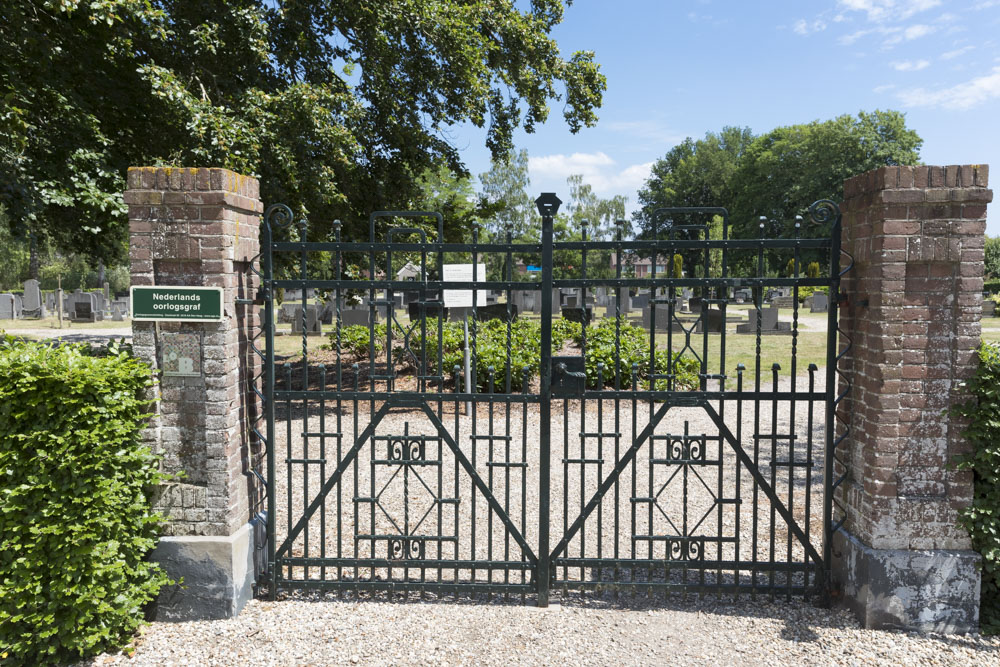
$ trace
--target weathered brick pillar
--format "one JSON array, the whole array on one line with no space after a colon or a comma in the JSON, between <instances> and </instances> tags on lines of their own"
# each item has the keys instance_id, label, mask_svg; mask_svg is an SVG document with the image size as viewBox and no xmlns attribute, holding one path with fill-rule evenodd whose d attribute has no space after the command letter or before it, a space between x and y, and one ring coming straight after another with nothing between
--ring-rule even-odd
<instances>
[{"instance_id":1,"label":"weathered brick pillar","mask_svg":"<svg viewBox=\"0 0 1000 667\"><path fill-rule=\"evenodd\" d=\"M133 322L134 351L159 373L155 414L145 435L162 455L164 470L184 476L160 489L156 506L169 517L167 533L154 555L174 578L183 577L184 584L160 595L157 617L168 619L218 618L236 615L250 596L253 576L253 534L249 524L248 494L254 492L248 466L255 453L248 426L261 409L249 384L256 376L256 358L247 348L247 337L257 325L257 310L236 300L253 296L254 283L249 264L259 251L258 229L262 210L257 180L217 168L190 169L141 167L129 169L125 202L129 205L131 276L132 285L223 287L223 318L221 322Z\"/></svg>"},{"instance_id":2,"label":"weathered brick pillar","mask_svg":"<svg viewBox=\"0 0 1000 667\"><path fill-rule=\"evenodd\" d=\"M985 218L992 191L987 188L987 165L938 167L886 167L846 180L842 245L856 260L842 287L849 303L841 310L841 327L853 338L853 348L842 364L854 385L840 412L851 430L839 451L849 477L836 496L847 512L846 530L834 539L834 574L845 596L866 627L902 627L927 631L962 632L977 629L980 579L977 554L970 550L969 536L957 525L958 511L972 500L972 475L949 468L949 463L968 446L960 434L963 423L944 414L948 407L963 399L962 383L975 373L982 304Z\"/></svg>"}]
</instances>

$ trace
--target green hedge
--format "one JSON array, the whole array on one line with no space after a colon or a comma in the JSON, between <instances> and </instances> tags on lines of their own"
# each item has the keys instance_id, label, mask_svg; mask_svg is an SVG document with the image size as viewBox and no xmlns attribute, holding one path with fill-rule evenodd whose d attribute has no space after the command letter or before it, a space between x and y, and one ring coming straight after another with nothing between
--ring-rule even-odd
<instances>
[{"instance_id":1,"label":"green hedge","mask_svg":"<svg viewBox=\"0 0 1000 667\"><path fill-rule=\"evenodd\" d=\"M511 367L510 389L515 392L524 390L524 368L528 369L528 379L537 377L540 369L541 326L539 321L522 318L511 323L509 344L506 321L496 320L470 324L470 336L476 335L475 359L478 389L485 392L489 385L489 368L493 369L493 391L506 392L507 381L505 369ZM595 326L587 327L586 375L588 387L598 388L598 365L603 364L602 378L604 386L615 386L615 319L603 319ZM455 367L463 368L463 324L456 322L440 322L435 318L427 318L428 374L438 374L438 328L441 327L443 376L453 377ZM637 366L639 379L643 387L649 387L649 339L646 331L621 318L619 348L621 388L630 388L633 363ZM698 387L698 361L675 354L672 361L664 349L655 353L656 374L676 374L675 388L680 391ZM341 329L341 349L359 359L368 358L370 344L368 327L357 325ZM567 342L582 346L583 332L581 324L564 319L555 319L552 325L552 348L556 354ZM376 325L376 359L384 353L385 325ZM408 345L418 359L421 355L419 333L415 331ZM396 363L413 359L394 344L393 355ZM657 381L658 390L667 389L667 380ZM330 346L336 349L336 333L330 335Z\"/></svg>"},{"instance_id":2,"label":"green hedge","mask_svg":"<svg viewBox=\"0 0 1000 667\"><path fill-rule=\"evenodd\" d=\"M976 376L966 384L974 398L953 409L952 413L968 419L969 423L963 434L970 442L973 451L958 458L956 468L974 471L974 495L972 504L961 513L961 523L969 532L974 547L982 556L982 578L980 620L981 629L984 634L1000 634L1000 343L983 343L979 350L979 366Z\"/></svg>"},{"instance_id":3,"label":"green hedge","mask_svg":"<svg viewBox=\"0 0 1000 667\"><path fill-rule=\"evenodd\" d=\"M51 347L7 338L0 340L0 541L0 655L4 664L48 664L66 662L125 645L143 620L143 610L168 580L160 568L146 559L156 542L161 517L151 512L149 494L159 481L158 460L138 439L150 405L144 397L152 375L147 367L127 353L114 348L103 356L92 356L80 346Z\"/></svg>"},{"instance_id":4,"label":"green hedge","mask_svg":"<svg viewBox=\"0 0 1000 667\"><path fill-rule=\"evenodd\" d=\"M1000 279L990 279L984 281L984 292L988 292L992 294L1000 293Z\"/></svg>"}]
</instances>

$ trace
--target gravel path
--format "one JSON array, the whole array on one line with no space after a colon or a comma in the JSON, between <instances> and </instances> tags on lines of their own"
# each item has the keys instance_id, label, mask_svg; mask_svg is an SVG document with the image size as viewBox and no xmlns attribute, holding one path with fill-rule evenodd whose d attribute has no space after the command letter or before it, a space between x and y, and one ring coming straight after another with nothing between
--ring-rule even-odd
<instances>
[{"instance_id":1,"label":"gravel path","mask_svg":"<svg viewBox=\"0 0 1000 667\"><path fill-rule=\"evenodd\" d=\"M852 615L841 609L820 609L800 601L771 603L742 600L732 604L706 600L675 601L649 608L641 599L622 609L572 599L544 610L518 605L358 601L315 598L269 602L253 600L236 620L151 625L138 640L133 658L119 654L98 656L87 665L173 666L290 665L511 665L579 664L583 665L722 664L759 665L996 665L1000 654L1000 639L971 636L941 636L859 629Z\"/></svg>"},{"instance_id":2,"label":"gravel path","mask_svg":"<svg viewBox=\"0 0 1000 667\"><path fill-rule=\"evenodd\" d=\"M711 569L713 562L805 563L806 551L743 464L704 408L671 407L630 461L577 532L570 527L661 406L622 401L616 414L614 402L554 401L551 422L551 546L571 534L564 554L570 558L636 558L662 563L670 555L675 567L668 574L660 567L621 570L576 567L556 569L557 581L650 581L700 585L766 583L796 586L806 585L803 573L751 574L748 567ZM291 546L292 557L397 558L392 569L291 567L282 576L299 580L356 581L393 579L399 581L529 583L524 569L449 569L402 567L406 558L522 562L517 532L533 553L538 542L540 412L537 404L480 405L475 417L455 413L453 404L444 403L439 419L502 510L490 512L485 495L437 432L432 419L423 412L396 408L383 415L375 430L375 445L366 442ZM739 415L734 400L721 409L721 418L800 527L818 551L821 540L823 449L823 404L809 402L799 398L792 409L791 401L746 402ZM278 406L276 515L279 546L317 496L321 480L327 480L380 408L361 403L356 417L350 405L309 403L309 413L296 406ZM709 570L682 567L703 560L709 563ZM779 392L791 389L789 377L779 381ZM808 387L807 376L796 382L799 393ZM398 458L418 460L417 466L400 465ZM411 444L402 449L396 437L405 435ZM506 514L515 530L506 528L500 514ZM318 433L340 433L321 439Z\"/></svg>"}]
</instances>

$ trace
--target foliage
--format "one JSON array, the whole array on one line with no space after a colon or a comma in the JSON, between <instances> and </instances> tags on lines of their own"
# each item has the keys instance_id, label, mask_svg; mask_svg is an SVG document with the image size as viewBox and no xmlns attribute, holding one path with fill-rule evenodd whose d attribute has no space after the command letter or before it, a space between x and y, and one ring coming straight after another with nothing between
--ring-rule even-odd
<instances>
[{"instance_id":1,"label":"foliage","mask_svg":"<svg viewBox=\"0 0 1000 667\"><path fill-rule=\"evenodd\" d=\"M631 324L624 318L618 318L617 327L615 318L605 318L596 326L587 328L586 370L588 387L598 388L601 380L606 385L630 388L633 368L646 388L650 388L650 342L647 332L640 327ZM663 349L654 351L655 374L676 374L675 383L670 385L666 379L656 380L656 390L690 390L698 387L698 362ZM620 376L616 380L616 367ZM618 343L616 348L616 330Z\"/></svg>"},{"instance_id":2,"label":"foliage","mask_svg":"<svg viewBox=\"0 0 1000 667\"><path fill-rule=\"evenodd\" d=\"M796 263L794 258L790 258L787 263L785 269L786 276L791 277L795 277L795 273Z\"/></svg>"},{"instance_id":3,"label":"foliage","mask_svg":"<svg viewBox=\"0 0 1000 667\"><path fill-rule=\"evenodd\" d=\"M676 278L681 278L683 275L683 259L682 255L675 253L672 258L672 268L671 277Z\"/></svg>"},{"instance_id":4,"label":"foliage","mask_svg":"<svg viewBox=\"0 0 1000 667\"><path fill-rule=\"evenodd\" d=\"M829 292L829 287L802 286L798 286L798 299L799 303L803 303L808 297L818 292L828 294Z\"/></svg>"},{"instance_id":5,"label":"foliage","mask_svg":"<svg viewBox=\"0 0 1000 667\"><path fill-rule=\"evenodd\" d=\"M149 495L161 479L157 457L139 440L149 406L144 394L152 379L149 368L114 346L103 356L88 356L80 346L51 347L7 339L0 341L0 473L4 480L0 494L0 649L11 664L56 664L122 646L143 621L143 608L168 580L159 567L146 558L155 545L160 517L151 511Z\"/></svg>"},{"instance_id":6,"label":"foliage","mask_svg":"<svg viewBox=\"0 0 1000 667\"><path fill-rule=\"evenodd\" d=\"M552 334L552 348L557 351L563 347L567 341L571 341L577 345L582 345L582 324L562 317L553 320L551 330Z\"/></svg>"},{"instance_id":7,"label":"foliage","mask_svg":"<svg viewBox=\"0 0 1000 667\"><path fill-rule=\"evenodd\" d=\"M984 252L985 275L989 279L1000 279L1000 237L991 237L987 236L985 241Z\"/></svg>"},{"instance_id":8,"label":"foliage","mask_svg":"<svg viewBox=\"0 0 1000 667\"><path fill-rule=\"evenodd\" d=\"M956 467L961 470L972 470L974 478L974 491L972 504L961 512L961 523L968 530L974 547L982 556L982 578L980 620L981 630L985 633L1000 633L1000 344L983 342L979 350L979 367L977 373L967 384L967 389L972 396L970 400L953 408L952 414L969 420L963 434L971 446L971 451L957 458Z\"/></svg>"},{"instance_id":9,"label":"foliage","mask_svg":"<svg viewBox=\"0 0 1000 667\"><path fill-rule=\"evenodd\" d=\"M1000 293L1000 278L996 279L985 280L983 288L985 292L988 292L993 294Z\"/></svg>"},{"instance_id":10,"label":"foliage","mask_svg":"<svg viewBox=\"0 0 1000 667\"><path fill-rule=\"evenodd\" d=\"M455 173L464 174L457 148L446 141L448 127L465 122L487 129L486 145L496 157L509 151L518 126L530 133L548 118L550 101L561 101L562 114L572 133L594 124L606 83L592 52L578 51L564 58L551 34L564 17L562 0L537 0L524 7L481 0L332 0L310 3L220 0L175 3L108 0L102 2L9 0L0 16L0 95L0 201L13 216L64 247L110 263L125 256L126 212L122 197L128 165L220 166L260 178L265 201L283 201L315 222L345 221L344 238L367 237L367 213L373 210L410 208L420 174L444 162ZM313 237L329 236L329 224L313 224Z\"/></svg>"},{"instance_id":11,"label":"foliage","mask_svg":"<svg viewBox=\"0 0 1000 667\"><path fill-rule=\"evenodd\" d=\"M340 328L340 349L345 353L353 355L357 360L369 358L372 349L371 340L372 329L363 325L351 325ZM374 328L374 348L376 358L384 352L386 337L386 324L376 324ZM335 330L328 335L331 349L337 350L337 332Z\"/></svg>"},{"instance_id":12,"label":"foliage","mask_svg":"<svg viewBox=\"0 0 1000 667\"><path fill-rule=\"evenodd\" d=\"M812 279L819 278L821 274L821 270L819 262L813 262L808 263L806 270L806 276Z\"/></svg>"},{"instance_id":13,"label":"foliage","mask_svg":"<svg viewBox=\"0 0 1000 667\"><path fill-rule=\"evenodd\" d=\"M808 206L819 199L843 200L843 182L846 178L882 166L918 164L922 139L912 130L906 128L904 115L900 112L877 110L871 113L861 112L856 116L843 115L831 120L777 128L756 138L748 129L726 127L719 134L709 133L701 140L688 139L673 148L653 165L649 179L639 193L640 211L635 214L635 221L643 237L652 238L656 224L662 230L662 217L656 210L665 207L694 206L725 206L730 214L731 237L752 238L759 234L759 217L766 216L771 222L765 233L769 237L787 236L793 233L791 222L795 215L806 215ZM801 231L804 236L817 235L828 231L805 224ZM746 253L732 252L730 258L733 263L753 261ZM777 271L784 261L768 253L771 271Z\"/></svg>"}]
</instances>

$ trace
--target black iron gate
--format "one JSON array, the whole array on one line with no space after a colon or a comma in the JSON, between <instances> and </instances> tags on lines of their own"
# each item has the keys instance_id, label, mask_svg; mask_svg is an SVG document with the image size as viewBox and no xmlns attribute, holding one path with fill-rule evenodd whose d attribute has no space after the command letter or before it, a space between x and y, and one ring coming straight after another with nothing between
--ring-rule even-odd
<instances>
[{"instance_id":1,"label":"black iron gate","mask_svg":"<svg viewBox=\"0 0 1000 667\"><path fill-rule=\"evenodd\" d=\"M840 213L832 201L814 203L809 218L780 229L761 222L758 238L732 238L726 209L663 209L650 240L623 240L620 227L608 238L589 238L586 223L576 240L554 240L553 223L560 201L549 193L536 201L542 220L539 242L483 241L475 229L470 243L445 243L442 216L424 212L382 212L371 215L368 241L345 241L336 222L327 242L306 242L306 225L281 204L268 209L261 238L266 358L264 377L269 591L300 588L531 596L545 606L552 590L820 594L826 590L834 507L837 402L837 310L840 276ZM486 263L489 279L474 268Z\"/></svg>"}]
</instances>

